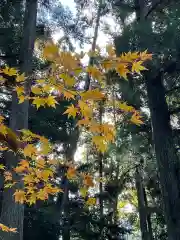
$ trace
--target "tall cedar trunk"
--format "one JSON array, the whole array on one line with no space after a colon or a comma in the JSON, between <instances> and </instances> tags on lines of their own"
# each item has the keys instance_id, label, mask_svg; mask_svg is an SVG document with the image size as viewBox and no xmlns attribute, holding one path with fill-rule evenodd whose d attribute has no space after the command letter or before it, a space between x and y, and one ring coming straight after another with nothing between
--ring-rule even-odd
<instances>
[{"instance_id":1,"label":"tall cedar trunk","mask_svg":"<svg viewBox=\"0 0 180 240\"><path fill-rule=\"evenodd\" d=\"M97 41L99 28L100 26L101 11L103 6L103 1L101 0L99 0L99 5L98 7L96 20L95 25L93 40L91 48L91 51L94 52L96 48ZM90 76L91 75L87 74L85 82L85 88L84 86L85 91L88 91L90 86ZM89 60L88 66L90 66L94 64L94 58L91 56Z\"/></svg>"},{"instance_id":2,"label":"tall cedar trunk","mask_svg":"<svg viewBox=\"0 0 180 240\"><path fill-rule=\"evenodd\" d=\"M151 213L148 212L148 203L146 191L145 187L143 187L144 197L146 211L147 213L146 212L147 216L147 222L148 228L149 240L153 240L153 233L152 228L151 217Z\"/></svg>"},{"instance_id":3,"label":"tall cedar trunk","mask_svg":"<svg viewBox=\"0 0 180 240\"><path fill-rule=\"evenodd\" d=\"M180 162L177 155L174 143L174 141L170 124L170 117L166 100L165 95L165 91L163 83L163 74L158 74L156 78L146 77L146 86L148 95L149 109L150 109L152 126L154 144L157 162L158 168L160 175L160 181L165 209L165 214L167 226L168 234L168 239L171 240L180 239L180 203L179 199L180 195ZM141 20L146 21L146 16L143 17L141 7L138 8L140 12ZM162 1L154 1L153 4L155 7L158 2L160 3ZM139 1L139 7L140 3Z\"/></svg>"},{"instance_id":4,"label":"tall cedar trunk","mask_svg":"<svg viewBox=\"0 0 180 240\"><path fill-rule=\"evenodd\" d=\"M167 104L165 97L165 90L163 84L163 78L161 73L153 79L146 77L146 84L148 96L149 106L151 114L151 118L153 131L153 137L158 168L160 175L160 181L162 192L165 208L165 215L167 224L168 234L168 239L171 240L180 239L180 163L176 151L173 140L172 131L170 124L170 117Z\"/></svg>"},{"instance_id":5,"label":"tall cedar trunk","mask_svg":"<svg viewBox=\"0 0 180 240\"><path fill-rule=\"evenodd\" d=\"M62 187L64 192L62 198L60 210L59 218L63 218L64 220L63 222L62 237L63 240L70 240L71 236L70 230L70 226L69 215L70 217L69 210L69 181L66 176L66 172L65 171L63 178L63 187ZM74 128L70 135L68 144L66 144L65 156L67 162L74 162L74 155L76 151L79 137L79 129L78 127L74 127Z\"/></svg>"},{"instance_id":6,"label":"tall cedar trunk","mask_svg":"<svg viewBox=\"0 0 180 240\"><path fill-rule=\"evenodd\" d=\"M138 206L139 216L140 222L140 226L142 238L142 240L150 240L149 237L148 231L147 220L146 208L145 204L143 184L142 180L141 171L140 167L137 167L135 176L136 188L137 192Z\"/></svg>"},{"instance_id":7,"label":"tall cedar trunk","mask_svg":"<svg viewBox=\"0 0 180 240\"><path fill-rule=\"evenodd\" d=\"M21 47L19 63L20 68L20 72L24 73L27 75L31 72L32 66L32 61L34 46L36 27L37 5L37 0L27 0L26 3L23 32ZM17 228L18 233L1 233L1 239L6 240L23 240L23 227L24 209L23 205L15 203L13 195L15 190L14 188L10 189L4 190L3 194L3 198L1 216L1 223L2 223L8 226ZM17 97L16 92L12 92L12 107L10 119L10 127L15 131L22 129L28 129L28 107L29 103L27 101L22 104L18 104L18 100ZM10 169L17 165L18 161L18 157L11 152L6 155L6 166ZM21 180L14 176L16 181L20 182L17 187L22 187ZM26 84L26 91L28 92L30 84L30 79Z\"/></svg>"},{"instance_id":8,"label":"tall cedar trunk","mask_svg":"<svg viewBox=\"0 0 180 240\"><path fill-rule=\"evenodd\" d=\"M66 178L67 184L66 182L66 187L64 192L64 196L63 197L65 201L63 205L64 216L63 214L64 221L62 222L64 222L62 232L62 240L70 240L70 226L69 215L70 217L69 210L69 190L68 181Z\"/></svg>"}]
</instances>

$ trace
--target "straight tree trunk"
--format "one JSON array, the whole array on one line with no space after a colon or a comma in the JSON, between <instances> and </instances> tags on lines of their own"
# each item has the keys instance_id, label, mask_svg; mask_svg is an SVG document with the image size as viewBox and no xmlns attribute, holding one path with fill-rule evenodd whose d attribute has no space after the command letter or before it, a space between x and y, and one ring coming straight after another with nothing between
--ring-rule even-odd
<instances>
[{"instance_id":1,"label":"straight tree trunk","mask_svg":"<svg viewBox=\"0 0 180 240\"><path fill-rule=\"evenodd\" d=\"M145 204L144 193L141 171L140 167L137 167L135 175L136 189L137 191L138 207L139 212L140 226L142 238L142 240L150 240L149 237L147 222L147 213Z\"/></svg>"},{"instance_id":2,"label":"straight tree trunk","mask_svg":"<svg viewBox=\"0 0 180 240\"><path fill-rule=\"evenodd\" d=\"M27 0L26 3L24 19L24 23L22 40L20 53L19 64L20 72L27 74L31 73L32 67L32 61L36 29L37 4L37 0ZM2 232L0 236L2 240L23 240L23 229L24 209L24 205L15 203L13 195L15 190L13 187L12 189L8 189L4 190L3 194L3 198L1 216L1 223L11 227L17 228L17 233L7 233ZM12 94L12 106L10 120L10 128L17 132L17 130L24 129L28 129L28 110L29 102L27 101L19 105L16 92L14 91ZM6 164L7 168L11 169L18 164L18 156L16 156L10 151L6 156ZM28 94L31 83L30 78L26 83L25 87ZM15 180L19 182L19 186L21 189L22 185L20 179L15 176Z\"/></svg>"},{"instance_id":3,"label":"straight tree trunk","mask_svg":"<svg viewBox=\"0 0 180 240\"><path fill-rule=\"evenodd\" d=\"M147 217L147 222L148 228L149 240L153 240L153 233L152 228L151 217L151 213L150 213L146 210L148 210L148 203L146 191L145 187L143 187L144 197L146 211Z\"/></svg>"},{"instance_id":4,"label":"straight tree trunk","mask_svg":"<svg viewBox=\"0 0 180 240\"><path fill-rule=\"evenodd\" d=\"M173 240L180 239L180 161L178 157L174 143L174 140L170 123L170 115L168 110L168 106L166 101L164 85L163 84L163 75L161 72L155 77L151 77L150 74L145 75L146 85L148 97L149 107L151 115L153 138L158 169L160 176L160 181L162 192L163 199L165 210L166 224L167 222L168 239ZM143 16L142 10L140 6L139 12L140 11L141 20L145 21L147 14ZM153 1L152 12L153 6L156 7L156 5L161 3L163 1ZM140 0L138 4L142 3L143 0Z\"/></svg>"},{"instance_id":5,"label":"straight tree trunk","mask_svg":"<svg viewBox=\"0 0 180 240\"><path fill-rule=\"evenodd\" d=\"M99 0L99 4L97 12L96 20L95 25L94 33L91 49L91 51L94 52L96 48L97 41L99 28L100 26L101 12L103 5L103 0ZM85 88L84 86L85 91L88 91L90 86L90 78L89 74L87 74L85 82ZM89 60L88 66L92 66L94 63L94 57L91 56Z\"/></svg>"},{"instance_id":6,"label":"straight tree trunk","mask_svg":"<svg viewBox=\"0 0 180 240\"><path fill-rule=\"evenodd\" d=\"M63 193L60 210L59 216L59 220L63 218L62 239L63 240L70 240L71 236L70 226L69 215L70 217L69 210L69 181L67 177L66 178L66 173L65 171L63 178L62 176L63 182L63 186L62 188L64 192ZM76 125L69 136L69 141L65 148L65 154L66 162L74 162L74 155L76 151L79 137L79 129Z\"/></svg>"},{"instance_id":7,"label":"straight tree trunk","mask_svg":"<svg viewBox=\"0 0 180 240\"><path fill-rule=\"evenodd\" d=\"M146 84L148 96L149 106L151 114L151 118L153 131L153 137L156 156L158 168L160 175L160 181L165 210L165 215L167 224L168 236L168 240L173 240L180 239L180 162L177 155L174 143L171 126L170 125L170 117L167 104L165 97L165 90L163 84L163 78L162 74L158 74L154 79L146 77Z\"/></svg>"}]
</instances>

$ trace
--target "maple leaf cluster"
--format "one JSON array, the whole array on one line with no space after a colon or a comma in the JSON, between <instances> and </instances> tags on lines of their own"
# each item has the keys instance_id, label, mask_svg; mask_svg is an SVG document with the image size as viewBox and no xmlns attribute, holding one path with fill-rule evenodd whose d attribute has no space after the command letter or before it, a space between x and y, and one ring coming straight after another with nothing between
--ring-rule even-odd
<instances>
[{"instance_id":1,"label":"maple leaf cluster","mask_svg":"<svg viewBox=\"0 0 180 240\"><path fill-rule=\"evenodd\" d=\"M98 102L103 101L107 102L109 101L105 86L105 73L110 70L114 70L123 78L127 79L127 74L139 73L146 68L142 65L146 60L151 59L152 55L147 53L147 50L141 53L137 52L131 53L132 52L124 53L120 57L116 57L114 48L111 45L106 47L107 56L101 59L96 65L84 67L81 63L82 56L80 55L62 51L53 43L47 43L42 53L42 57L47 60L53 62L47 74L44 79L37 79L31 88L32 96L27 95L24 88L24 82L27 78L23 74L19 74L16 69L7 67L1 70L3 72L10 76L15 75L17 85L15 88L19 99L19 103L21 103L27 99L32 101L32 104L38 108L41 107L56 107L56 104L59 104L60 100L64 98L68 100L76 100L76 104L68 107L64 113L69 117L78 118L77 125L89 131L92 135L92 143L96 146L97 150L103 153L107 150L108 144L114 140L114 130L112 130L113 126L102 125L105 123L99 123L94 113L97 109ZM139 125L143 123L140 114L132 107L124 103L119 102L117 106L118 108L127 113L131 112L132 116L130 120L133 123ZM91 87L88 91L78 90L77 86L78 86L80 77L85 74L88 74L91 79ZM96 57L99 53L98 51L95 53ZM92 86L96 83L96 87Z\"/></svg>"},{"instance_id":2,"label":"maple leaf cluster","mask_svg":"<svg viewBox=\"0 0 180 240\"><path fill-rule=\"evenodd\" d=\"M36 79L31 87L31 94L26 93L25 82L27 78L23 73L19 73L17 69L6 67L0 71L9 76L14 76L16 84L13 91L16 91L20 105L26 100L31 101L34 106L38 109L41 107L51 107L55 108L63 99L70 100L74 100L75 103L68 107L64 113L77 120L77 125L90 133L92 141L98 152L105 153L109 143L114 142L115 136L115 125L98 120L97 113L99 109L99 104L103 102L103 106L114 107L121 110L124 113L131 113L130 122L139 125L143 123L139 112L135 110L132 106L128 106L126 102L121 102L116 99L111 100L108 96L105 78L106 74L109 70L115 70L120 76L127 80L129 74L139 74L146 69L142 64L147 60L151 59L153 55L146 53L148 51L131 53L132 52L124 53L117 58L113 46L107 46L106 51L106 56L100 56L99 50L94 52L89 52L88 55L98 56L97 64L89 66L83 66L81 62L84 54L79 55L68 52L61 51L57 45L48 42L42 52L42 58L47 60L52 63L45 76L41 79ZM47 200L49 195L54 195L63 191L55 184L57 161L49 157L52 152L52 147L47 139L28 130L21 130L20 136L16 136L11 130L4 125L3 119L0 115L0 133L4 136L3 143L0 147L1 152L10 149L16 152L8 143L7 137L10 135L17 141L16 148L17 152L21 159L13 171L20 176L24 184L24 189L16 189L14 196L16 202L34 204L38 200ZM84 199L88 194L89 188L94 187L94 179L89 175L85 175L77 172L74 166L68 165L66 176L70 181L80 177L81 187L79 192ZM17 183L13 181L13 172L7 171L4 165L0 163L0 170L4 172L5 188L15 187ZM82 81L84 75L90 77L90 85L89 90L85 91L78 87ZM96 198L89 197L86 203L89 206L96 204ZM9 228L0 223L1 230L14 232L15 229ZM0 81L2 85L7 80L1 77Z\"/></svg>"}]
</instances>

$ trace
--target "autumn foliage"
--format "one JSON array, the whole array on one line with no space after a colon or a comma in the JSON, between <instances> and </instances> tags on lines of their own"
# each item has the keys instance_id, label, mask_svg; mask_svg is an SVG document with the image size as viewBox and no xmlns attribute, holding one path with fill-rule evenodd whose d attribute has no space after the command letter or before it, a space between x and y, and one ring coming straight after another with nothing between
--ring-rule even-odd
<instances>
[{"instance_id":1,"label":"autumn foliage","mask_svg":"<svg viewBox=\"0 0 180 240\"><path fill-rule=\"evenodd\" d=\"M106 122L99 122L96 115L99 107L99 103L103 101L104 107L114 107L121 110L123 116L130 114L129 122L139 125L143 123L139 112L135 110L132 106L128 106L125 102L120 102L115 99L108 93L106 83L106 73L110 70L115 71L127 81L128 74L140 74L141 71L146 69L142 64L153 56L147 52L137 53L129 53L116 57L115 52L112 46L107 46L106 53L103 57L98 50L94 53L88 53L96 55L100 59L96 65L90 66L83 66L82 61L84 54L80 55L62 51L54 44L48 42L42 52L42 58L51 62L51 66L44 75L43 79L36 79L31 87L31 94L27 94L25 87L25 83L29 77L19 73L17 69L6 67L0 71L9 76L14 76L16 80L16 86L14 87L20 104L28 100L31 104L36 106L37 110L41 107L51 107L55 108L57 104L61 104L61 100L65 99L70 100L74 100L75 103L68 107L64 113L70 118L71 117L77 120L77 125L85 131L89 132L93 144L97 151L103 154L107 151L109 143L114 142L115 136L115 126ZM21 204L25 203L34 204L38 200L47 200L49 195L55 195L63 190L57 184L55 180L57 176L57 168L61 163L57 161L53 154L53 146L47 139L32 132L26 129L20 129L17 134L3 124L3 117L0 117L0 131L1 151L12 151L19 156L19 162L15 168L7 171L5 166L1 164L0 167L4 174L6 188L15 187L16 189L14 195L15 201ZM66 175L69 180L75 179L79 179L80 185L80 193L82 197L86 198L89 188L95 187L95 180L92 176L83 174L78 172L74 164L66 163L67 170ZM19 175L25 188L21 189L16 188L17 183L13 179L13 172ZM88 73L91 81L89 90L84 91L82 79L86 77ZM84 201L88 205L92 205L96 203L96 199L91 197ZM0 227L2 231L15 231L15 229L7 227L0 223ZM0 78L1 84L5 83L8 79Z\"/></svg>"}]
</instances>

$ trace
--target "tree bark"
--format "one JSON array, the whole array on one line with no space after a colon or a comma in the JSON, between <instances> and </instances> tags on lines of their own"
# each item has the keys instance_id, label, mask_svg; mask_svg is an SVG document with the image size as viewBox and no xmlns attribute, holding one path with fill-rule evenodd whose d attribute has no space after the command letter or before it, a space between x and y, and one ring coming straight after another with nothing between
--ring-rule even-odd
<instances>
[{"instance_id":1,"label":"tree bark","mask_svg":"<svg viewBox=\"0 0 180 240\"><path fill-rule=\"evenodd\" d=\"M27 74L31 73L32 67L32 61L34 46L36 27L37 5L37 0L27 0L26 3L24 19L23 33L20 54L19 64L20 72ZM15 189L13 188L4 190L3 194L3 198L1 216L1 223L2 223L10 227L17 228L17 233L7 233L1 232L1 239L6 240L23 240L23 229L24 207L22 204L18 204L14 202L14 198L13 196ZM22 129L28 129L28 110L29 102L27 101L19 105L16 92L14 91L12 94L12 106L10 120L10 128L15 131ZM7 168L11 169L18 164L18 156L16 156L10 151L6 156L6 164ZM25 88L27 93L28 93L31 82L30 78L26 83ZM16 176L14 176L15 180L19 182L17 187L21 188L22 184L21 180Z\"/></svg>"},{"instance_id":2,"label":"tree bark","mask_svg":"<svg viewBox=\"0 0 180 240\"><path fill-rule=\"evenodd\" d=\"M146 77L146 84L148 96L149 106L151 114L151 118L153 131L153 137L156 156L158 168L160 175L160 181L164 203L165 209L165 215L167 224L168 234L168 239L171 240L180 239L180 183L180 163L175 149L172 131L170 124L170 117L167 104L165 97L165 90L163 84L163 78L162 74L158 74L158 76L154 78Z\"/></svg>"},{"instance_id":3,"label":"tree bark","mask_svg":"<svg viewBox=\"0 0 180 240\"><path fill-rule=\"evenodd\" d=\"M103 1L101 0L99 0L99 5L98 7L96 21L95 26L93 39L91 49L92 53L93 52L95 51L97 42L98 34L99 29L100 25L101 12L103 5ZM88 91L90 86L90 78L89 74L87 74L85 82L85 88L84 86L85 91ZM92 66L94 63L94 57L91 56L89 60L88 66Z\"/></svg>"},{"instance_id":4,"label":"tree bark","mask_svg":"<svg viewBox=\"0 0 180 240\"><path fill-rule=\"evenodd\" d=\"M146 212L147 220L148 232L149 236L149 240L153 240L153 235L152 226L151 219L151 215L148 211L148 203L146 191L145 187L143 187L144 197Z\"/></svg>"},{"instance_id":5,"label":"tree bark","mask_svg":"<svg viewBox=\"0 0 180 240\"><path fill-rule=\"evenodd\" d=\"M140 226L142 238L142 240L150 240L148 231L147 218L145 202L144 195L144 191L142 181L141 171L140 167L137 167L135 177L137 193L138 203L139 216L140 222Z\"/></svg>"}]
</instances>

